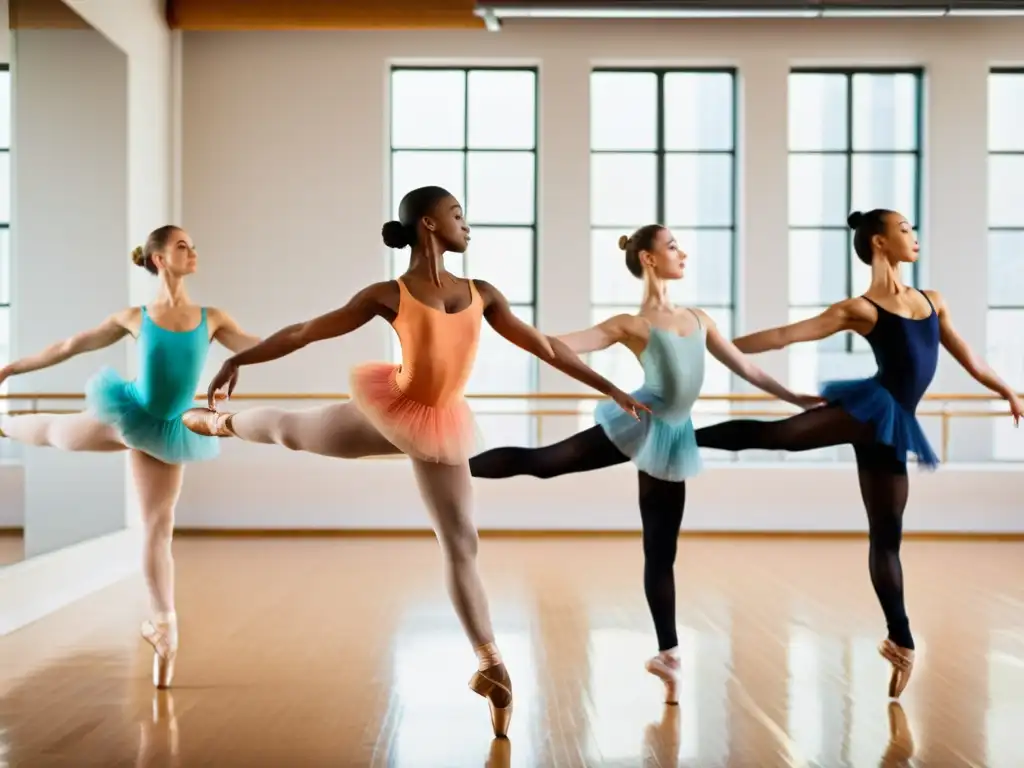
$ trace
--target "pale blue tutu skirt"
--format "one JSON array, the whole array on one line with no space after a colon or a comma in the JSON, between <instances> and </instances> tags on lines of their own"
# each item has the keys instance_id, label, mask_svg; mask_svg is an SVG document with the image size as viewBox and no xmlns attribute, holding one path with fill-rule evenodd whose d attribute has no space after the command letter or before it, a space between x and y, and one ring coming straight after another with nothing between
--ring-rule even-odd
<instances>
[{"instance_id":1,"label":"pale blue tutu skirt","mask_svg":"<svg viewBox=\"0 0 1024 768\"><path fill-rule=\"evenodd\" d=\"M215 459L219 454L219 442L217 438L198 435L185 428L180 415L170 419L162 419L154 416L143 408L133 382L126 381L111 368L103 368L86 383L86 401L88 409L100 420L117 428L128 446L169 464L178 464Z\"/></svg>"},{"instance_id":2,"label":"pale blue tutu skirt","mask_svg":"<svg viewBox=\"0 0 1024 768\"><path fill-rule=\"evenodd\" d=\"M634 398L651 408L653 413L641 412L639 421L612 401L601 401L595 411L595 420L618 450L631 459L637 469L657 479L670 482L680 482L696 475L701 471L703 464L696 440L694 426L689 415L682 419L670 420L658 417L661 401L648 390L642 388L631 394Z\"/></svg>"},{"instance_id":3,"label":"pale blue tutu skirt","mask_svg":"<svg viewBox=\"0 0 1024 768\"><path fill-rule=\"evenodd\" d=\"M899 461L906 462L908 453L915 454L919 464L928 469L934 469L939 462L915 414L907 410L897 402L893 395L875 378L826 382L822 388L821 396L830 403L834 403L858 420L873 425L877 442L893 447Z\"/></svg>"}]
</instances>

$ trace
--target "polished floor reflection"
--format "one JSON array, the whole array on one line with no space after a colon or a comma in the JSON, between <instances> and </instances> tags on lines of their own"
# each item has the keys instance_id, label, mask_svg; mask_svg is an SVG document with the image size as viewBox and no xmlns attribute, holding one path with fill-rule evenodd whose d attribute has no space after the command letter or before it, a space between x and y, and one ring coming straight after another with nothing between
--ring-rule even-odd
<instances>
[{"instance_id":1,"label":"polished floor reflection","mask_svg":"<svg viewBox=\"0 0 1024 768\"><path fill-rule=\"evenodd\" d=\"M662 706L660 685L641 665L657 649L641 588L642 565L638 538L484 539L481 551L500 646L513 677L516 700L510 740L492 740L485 703L466 689L475 661L443 594L436 543L432 539L184 540L177 542L182 643L175 690L157 694L149 685L150 656L134 631L147 606L140 578L118 585L0 640L0 766L126 765L307 766L617 766L1023 766L1024 750L1024 543L908 541L904 560L912 625L918 640L918 664L900 708L886 700L887 668L874 649L885 630L866 573L866 540L683 539L678 570L680 643L684 680L679 707Z\"/></svg>"}]
</instances>

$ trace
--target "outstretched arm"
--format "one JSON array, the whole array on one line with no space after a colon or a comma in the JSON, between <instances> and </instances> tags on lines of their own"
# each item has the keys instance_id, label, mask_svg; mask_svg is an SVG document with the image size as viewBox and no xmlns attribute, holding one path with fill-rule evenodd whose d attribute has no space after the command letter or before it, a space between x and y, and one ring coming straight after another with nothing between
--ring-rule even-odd
<instances>
[{"instance_id":1,"label":"outstretched arm","mask_svg":"<svg viewBox=\"0 0 1024 768\"><path fill-rule=\"evenodd\" d=\"M109 317L96 327L50 345L38 353L13 362L0 371L0 380L16 375L50 367L80 354L98 350L112 345L129 334L128 319L131 310L125 310Z\"/></svg>"},{"instance_id":2,"label":"outstretched arm","mask_svg":"<svg viewBox=\"0 0 1024 768\"><path fill-rule=\"evenodd\" d=\"M650 410L587 366L569 346L558 338L546 336L536 329L523 322L513 314L504 296L489 283L477 280L476 284L485 305L484 315L489 324L503 337L507 340L575 379L612 398L626 410L634 412L639 409Z\"/></svg>"},{"instance_id":3,"label":"outstretched arm","mask_svg":"<svg viewBox=\"0 0 1024 768\"><path fill-rule=\"evenodd\" d=\"M228 358L208 386L208 405L213 410L217 392L226 390L226 394L229 398L237 385L238 370L241 366L258 364L278 359L294 352L312 343L344 335L357 329L376 317L392 312L387 303L389 283L377 283L366 288L354 295L344 307L310 320L285 327L262 341Z\"/></svg>"},{"instance_id":4,"label":"outstretched arm","mask_svg":"<svg viewBox=\"0 0 1024 768\"><path fill-rule=\"evenodd\" d=\"M209 308L209 312L214 328L213 339L233 353L238 353L253 347L261 341L259 337L245 332L233 317L223 310Z\"/></svg>"},{"instance_id":5,"label":"outstretched arm","mask_svg":"<svg viewBox=\"0 0 1024 768\"><path fill-rule=\"evenodd\" d=\"M626 336L626 324L630 316L626 315L617 315L587 329L557 336L557 338L574 353L578 355L602 350L624 340Z\"/></svg>"},{"instance_id":6,"label":"outstretched arm","mask_svg":"<svg viewBox=\"0 0 1024 768\"><path fill-rule=\"evenodd\" d=\"M707 346L710 353L736 375L760 389L786 402L805 408L815 407L824 403L820 397L795 394L756 365L733 344L719 332L713 320L701 311L701 317L707 329Z\"/></svg>"},{"instance_id":7,"label":"outstretched arm","mask_svg":"<svg viewBox=\"0 0 1024 768\"><path fill-rule=\"evenodd\" d=\"M792 324L750 334L734 339L733 343L740 352L750 354L782 349L795 343L817 341L844 331L868 332L873 325L874 319L864 302L854 299L844 301L831 306L818 316Z\"/></svg>"},{"instance_id":8,"label":"outstretched arm","mask_svg":"<svg viewBox=\"0 0 1024 768\"><path fill-rule=\"evenodd\" d=\"M364 325L387 309L383 302L382 292L387 288L388 283L379 283L370 286L355 294L345 306L310 320L287 326L251 347L232 356L229 360L236 367L258 364L275 360L290 354L312 343L348 334Z\"/></svg>"},{"instance_id":9,"label":"outstretched arm","mask_svg":"<svg viewBox=\"0 0 1024 768\"><path fill-rule=\"evenodd\" d=\"M1019 424L1022 415L1022 404L1013 389L994 372L984 359L976 354L954 328L949 309L943 297L936 291L928 291L927 293L939 317L940 333L940 340L943 346L969 374L973 378L984 386L998 394L1009 402L1015 423Z\"/></svg>"}]
</instances>

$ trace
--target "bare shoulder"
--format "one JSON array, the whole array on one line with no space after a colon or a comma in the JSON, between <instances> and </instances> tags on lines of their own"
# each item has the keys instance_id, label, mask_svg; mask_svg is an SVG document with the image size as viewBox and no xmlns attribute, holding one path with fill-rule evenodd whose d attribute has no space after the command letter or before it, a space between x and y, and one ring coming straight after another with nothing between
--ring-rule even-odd
<instances>
[{"instance_id":1,"label":"bare shoulder","mask_svg":"<svg viewBox=\"0 0 1024 768\"><path fill-rule=\"evenodd\" d=\"M125 308L114 313L106 319L105 324L112 324L120 327L134 337L137 337L141 327L142 317L142 306L134 306Z\"/></svg>"},{"instance_id":2,"label":"bare shoulder","mask_svg":"<svg viewBox=\"0 0 1024 768\"><path fill-rule=\"evenodd\" d=\"M926 289L921 291L931 303L935 310L935 311L940 313L946 310L947 306L943 296L939 291L932 289Z\"/></svg>"},{"instance_id":3,"label":"bare shoulder","mask_svg":"<svg viewBox=\"0 0 1024 768\"><path fill-rule=\"evenodd\" d=\"M700 308L694 307L688 309L696 315L704 329L717 331L717 325L714 319L704 310Z\"/></svg>"},{"instance_id":4,"label":"bare shoulder","mask_svg":"<svg viewBox=\"0 0 1024 768\"><path fill-rule=\"evenodd\" d=\"M865 320L873 322L877 319L877 310L873 304L864 297L859 296L843 300L832 305L824 312L831 313L841 318L851 320Z\"/></svg>"},{"instance_id":5,"label":"bare shoulder","mask_svg":"<svg viewBox=\"0 0 1024 768\"><path fill-rule=\"evenodd\" d=\"M640 315L623 313L609 317L603 321L599 325L621 337L632 337L644 339L649 335L650 323Z\"/></svg>"}]
</instances>

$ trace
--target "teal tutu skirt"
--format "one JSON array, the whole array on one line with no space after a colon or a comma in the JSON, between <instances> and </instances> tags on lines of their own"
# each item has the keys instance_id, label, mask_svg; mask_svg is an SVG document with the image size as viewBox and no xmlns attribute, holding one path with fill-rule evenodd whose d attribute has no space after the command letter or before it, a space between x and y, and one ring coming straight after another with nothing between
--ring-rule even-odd
<instances>
[{"instance_id":1,"label":"teal tutu skirt","mask_svg":"<svg viewBox=\"0 0 1024 768\"><path fill-rule=\"evenodd\" d=\"M165 420L152 415L142 407L133 382L126 381L111 368L103 368L86 383L86 400L88 408L98 419L117 428L128 446L169 464L177 464L214 459L219 455L219 439L191 433L184 425L180 416Z\"/></svg>"},{"instance_id":2,"label":"teal tutu skirt","mask_svg":"<svg viewBox=\"0 0 1024 768\"><path fill-rule=\"evenodd\" d=\"M639 421L612 401L601 401L595 411L595 420L618 450L631 459L637 469L657 479L670 482L679 482L699 474L703 465L691 417L671 419L658 416L665 409L659 398L642 388L632 394L638 401L651 408L652 413L641 412Z\"/></svg>"},{"instance_id":3,"label":"teal tutu skirt","mask_svg":"<svg viewBox=\"0 0 1024 768\"><path fill-rule=\"evenodd\" d=\"M928 469L934 469L939 462L915 414L902 407L888 390L875 378L870 379L826 382L822 389L822 397L831 404L836 404L859 421L871 424L874 428L877 442L893 447L899 461L906 462L908 453L915 454L919 464Z\"/></svg>"}]
</instances>

